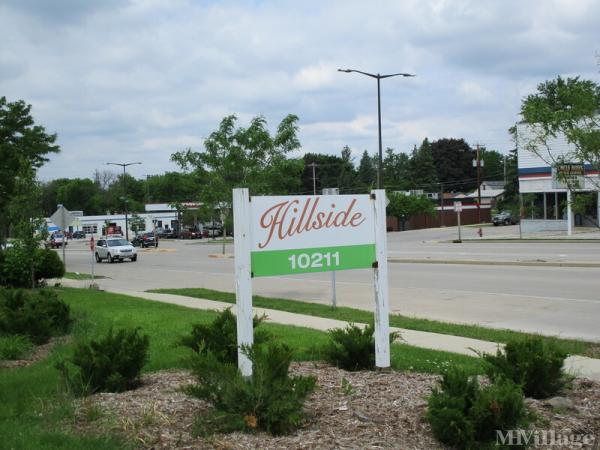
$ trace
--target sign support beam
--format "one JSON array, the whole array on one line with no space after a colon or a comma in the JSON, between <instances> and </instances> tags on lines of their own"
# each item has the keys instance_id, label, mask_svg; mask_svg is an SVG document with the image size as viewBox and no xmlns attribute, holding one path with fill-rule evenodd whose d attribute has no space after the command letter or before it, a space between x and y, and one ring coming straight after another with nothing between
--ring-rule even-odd
<instances>
[{"instance_id":1,"label":"sign support beam","mask_svg":"<svg viewBox=\"0 0 600 450\"><path fill-rule=\"evenodd\" d=\"M237 316L238 362L238 367L244 377L252 377L252 363L242 349L242 346L252 347L253 341L252 298L251 265L250 254L251 250L250 217L250 205L249 190L245 188L233 189L234 236L235 262L235 280Z\"/></svg>"},{"instance_id":2,"label":"sign support beam","mask_svg":"<svg viewBox=\"0 0 600 450\"><path fill-rule=\"evenodd\" d=\"M390 368L389 317L389 296L388 283L387 248L386 211L386 200L385 189L372 190L374 211L376 256L376 266L374 270L375 306L375 345L376 367L381 368Z\"/></svg>"}]
</instances>

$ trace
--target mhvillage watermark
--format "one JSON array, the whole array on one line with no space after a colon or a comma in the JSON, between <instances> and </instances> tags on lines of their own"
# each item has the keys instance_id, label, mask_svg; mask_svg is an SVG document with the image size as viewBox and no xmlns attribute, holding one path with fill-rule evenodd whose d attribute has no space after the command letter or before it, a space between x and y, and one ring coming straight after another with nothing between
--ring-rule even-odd
<instances>
[{"instance_id":1,"label":"mhvillage watermark","mask_svg":"<svg viewBox=\"0 0 600 450\"><path fill-rule=\"evenodd\" d=\"M525 446L532 445L550 447L555 446L559 446L576 449L583 448L590 448L597 449L599 442L594 434L590 434L574 433L569 430L558 431L554 430L526 430L518 429L516 430L496 430L496 444L508 446Z\"/></svg>"}]
</instances>

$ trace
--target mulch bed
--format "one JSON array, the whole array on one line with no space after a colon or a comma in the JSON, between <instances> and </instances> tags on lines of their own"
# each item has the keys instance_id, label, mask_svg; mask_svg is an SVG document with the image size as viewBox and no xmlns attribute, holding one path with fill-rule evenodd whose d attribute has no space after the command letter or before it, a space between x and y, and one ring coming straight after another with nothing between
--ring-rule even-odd
<instances>
[{"instance_id":1,"label":"mulch bed","mask_svg":"<svg viewBox=\"0 0 600 450\"><path fill-rule=\"evenodd\" d=\"M211 407L203 401L182 394L181 388L195 381L187 371L166 371L144 375L139 389L118 394L99 393L80 401L74 426L76 432L87 433L111 432L123 434L143 448L148 449L353 449L361 448L382 449L437 449L448 448L436 441L424 416L426 409L426 398L440 377L427 374L391 371L346 372L323 363L304 362L292 364L292 374L313 375L317 377L317 388L305 403L306 421L293 435L273 436L263 433L248 434L239 432L205 438L192 436L192 430L195 416L207 411ZM540 417L535 429L600 435L600 384L586 380L575 380L572 387L564 395L574 402L573 410L556 412L545 401L527 400L528 406ZM553 446L558 449L570 447Z\"/></svg>"}]
</instances>

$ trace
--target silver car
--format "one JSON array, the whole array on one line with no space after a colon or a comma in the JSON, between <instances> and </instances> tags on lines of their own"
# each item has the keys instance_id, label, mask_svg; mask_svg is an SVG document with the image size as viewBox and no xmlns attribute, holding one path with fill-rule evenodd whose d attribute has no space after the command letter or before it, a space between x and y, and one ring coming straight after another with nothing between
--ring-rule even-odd
<instances>
[{"instance_id":1,"label":"silver car","mask_svg":"<svg viewBox=\"0 0 600 450\"><path fill-rule=\"evenodd\" d=\"M137 259L137 251L130 242L123 238L101 238L96 242L95 255L96 262L100 262L105 259L110 263L117 261L122 261L125 259L129 259L134 263Z\"/></svg>"}]
</instances>

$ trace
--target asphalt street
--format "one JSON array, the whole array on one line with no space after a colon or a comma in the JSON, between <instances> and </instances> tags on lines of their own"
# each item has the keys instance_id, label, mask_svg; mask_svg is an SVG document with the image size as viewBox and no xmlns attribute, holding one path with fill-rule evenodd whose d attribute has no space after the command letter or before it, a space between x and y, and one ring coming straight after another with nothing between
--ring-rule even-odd
<instances>
[{"instance_id":1,"label":"asphalt street","mask_svg":"<svg viewBox=\"0 0 600 450\"><path fill-rule=\"evenodd\" d=\"M457 265L435 264L389 263L390 306L392 311L412 316L456 322L475 323L497 328L507 328L600 341L600 267L547 267L493 266L482 264ZM221 245L200 241L162 241L158 250L142 250L137 261L112 264L104 262L95 266L96 274L108 277L97 282L101 286L135 291L171 287L202 287L234 292L233 259L213 257L221 252ZM455 228L388 233L389 258L413 258L427 260L574 261L600 264L600 243L591 242L575 243L519 243L495 242L450 244ZM331 273L318 273L279 277L257 278L253 280L254 294L326 303L331 302ZM371 310L373 306L373 276L370 270L338 271L336 277L337 304ZM91 273L91 255L84 242L70 242L67 248L67 270L73 272ZM489 227L483 230L500 236L514 234L514 227ZM462 238L477 237L475 229L467 229ZM227 244L227 252L233 253L233 244Z\"/></svg>"}]
</instances>

